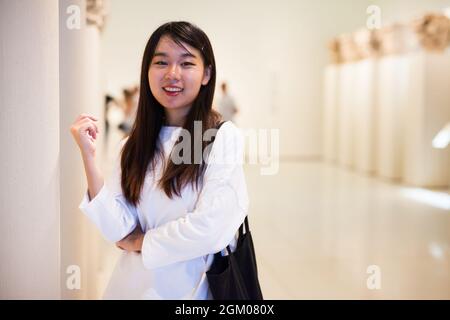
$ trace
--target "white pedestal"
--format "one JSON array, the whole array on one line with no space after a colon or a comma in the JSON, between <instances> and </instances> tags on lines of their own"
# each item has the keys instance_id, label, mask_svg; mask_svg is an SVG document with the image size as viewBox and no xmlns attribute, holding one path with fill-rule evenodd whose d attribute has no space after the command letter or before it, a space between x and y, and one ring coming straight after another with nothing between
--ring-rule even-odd
<instances>
[{"instance_id":1,"label":"white pedestal","mask_svg":"<svg viewBox=\"0 0 450 320\"><path fill-rule=\"evenodd\" d=\"M450 119L450 51L445 53L432 53L420 52L408 55L410 66L410 93L407 105L404 121L405 134L403 178L406 183L422 187L448 187L450 180L450 148L436 149L432 147L432 140Z\"/></svg>"},{"instance_id":2,"label":"white pedestal","mask_svg":"<svg viewBox=\"0 0 450 320\"><path fill-rule=\"evenodd\" d=\"M340 65L330 65L325 68L324 77L324 95L323 124L324 122L323 131L323 156L326 161L336 161L338 157L338 139L337 135L338 129L338 95L339 73Z\"/></svg>"},{"instance_id":3,"label":"white pedestal","mask_svg":"<svg viewBox=\"0 0 450 320\"><path fill-rule=\"evenodd\" d=\"M375 88L377 72L377 60L373 59L365 59L354 64L355 72L355 76L353 94L353 127L355 132L353 141L354 143L354 166L358 171L367 172L373 172L375 169L375 127L376 123L375 110Z\"/></svg>"},{"instance_id":4,"label":"white pedestal","mask_svg":"<svg viewBox=\"0 0 450 320\"><path fill-rule=\"evenodd\" d=\"M409 82L409 59L405 56L396 55L381 58L378 63L378 68L376 114L376 171L379 176L392 179L401 179L403 170L403 150L402 150L404 131L404 110L406 106L410 92L408 88Z\"/></svg>"},{"instance_id":5,"label":"white pedestal","mask_svg":"<svg viewBox=\"0 0 450 320\"><path fill-rule=\"evenodd\" d=\"M353 153L354 145L353 141L354 137L354 119L354 92L355 68L355 64L349 63L341 65L339 75L339 79L338 88L339 92L337 109L339 110L338 115L338 162L345 166L352 167L354 163L354 155Z\"/></svg>"}]
</instances>

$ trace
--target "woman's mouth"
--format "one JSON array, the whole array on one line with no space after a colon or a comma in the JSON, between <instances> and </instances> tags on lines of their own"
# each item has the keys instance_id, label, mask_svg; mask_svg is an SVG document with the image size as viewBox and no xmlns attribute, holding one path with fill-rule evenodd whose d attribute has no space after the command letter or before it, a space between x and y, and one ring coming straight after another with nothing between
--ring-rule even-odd
<instances>
[{"instance_id":1,"label":"woman's mouth","mask_svg":"<svg viewBox=\"0 0 450 320\"><path fill-rule=\"evenodd\" d=\"M166 87L163 87L163 89L168 96L176 96L181 93L184 89L182 88L170 86Z\"/></svg>"}]
</instances>

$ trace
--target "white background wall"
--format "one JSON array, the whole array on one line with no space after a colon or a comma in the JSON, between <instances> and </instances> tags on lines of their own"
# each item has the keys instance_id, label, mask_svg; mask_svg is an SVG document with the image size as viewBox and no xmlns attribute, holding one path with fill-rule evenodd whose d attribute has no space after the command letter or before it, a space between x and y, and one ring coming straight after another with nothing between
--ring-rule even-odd
<instances>
[{"instance_id":1,"label":"white background wall","mask_svg":"<svg viewBox=\"0 0 450 320\"><path fill-rule=\"evenodd\" d=\"M373 3L377 5L382 9L383 23L390 23L402 21L408 21L415 17L422 14L426 12L437 12L441 11L445 8L450 8L450 0L378 0Z\"/></svg>"}]
</instances>

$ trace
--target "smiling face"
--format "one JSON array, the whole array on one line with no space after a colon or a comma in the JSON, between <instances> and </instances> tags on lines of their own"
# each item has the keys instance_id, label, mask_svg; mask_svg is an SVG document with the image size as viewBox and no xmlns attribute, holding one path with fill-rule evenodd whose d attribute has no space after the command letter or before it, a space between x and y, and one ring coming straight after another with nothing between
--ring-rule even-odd
<instances>
[{"instance_id":1,"label":"smiling face","mask_svg":"<svg viewBox=\"0 0 450 320\"><path fill-rule=\"evenodd\" d=\"M201 52L185 43L182 43L185 48L180 46L167 36L162 36L157 46L149 67L148 76L150 89L153 95L156 99L165 109L166 115L170 118L181 118L186 116L199 92L201 85L206 85L210 78L210 67L205 68L201 55Z\"/></svg>"}]
</instances>

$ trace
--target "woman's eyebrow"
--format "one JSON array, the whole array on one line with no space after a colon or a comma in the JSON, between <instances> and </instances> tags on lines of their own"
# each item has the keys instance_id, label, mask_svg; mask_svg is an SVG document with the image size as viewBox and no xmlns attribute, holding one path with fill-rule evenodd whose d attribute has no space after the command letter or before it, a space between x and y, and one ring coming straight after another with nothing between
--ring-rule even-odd
<instances>
[{"instance_id":1,"label":"woman's eyebrow","mask_svg":"<svg viewBox=\"0 0 450 320\"><path fill-rule=\"evenodd\" d=\"M181 55L182 58L189 57L196 59L198 59L196 58L198 57L193 54L189 52L186 52ZM164 57L168 57L168 54L164 52L156 52L153 57L161 56Z\"/></svg>"}]
</instances>

